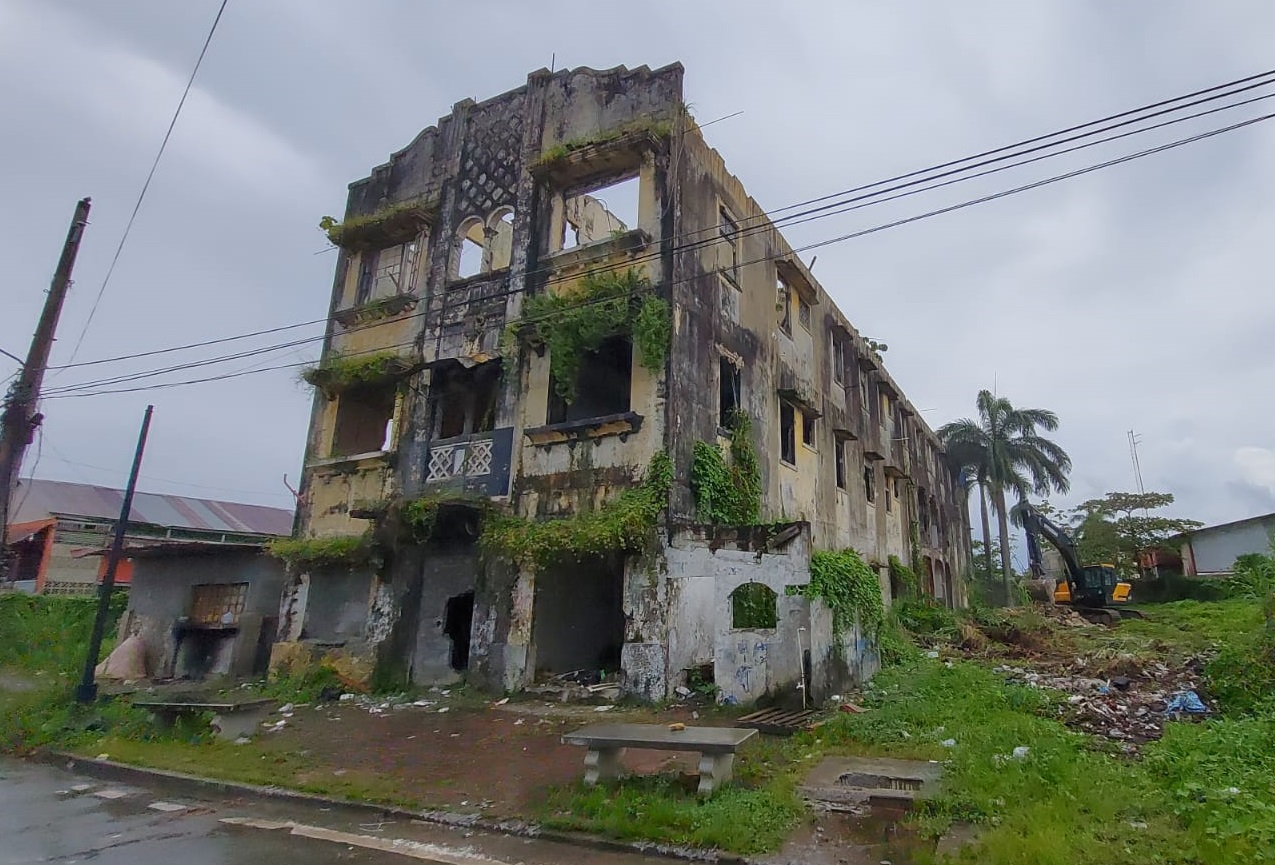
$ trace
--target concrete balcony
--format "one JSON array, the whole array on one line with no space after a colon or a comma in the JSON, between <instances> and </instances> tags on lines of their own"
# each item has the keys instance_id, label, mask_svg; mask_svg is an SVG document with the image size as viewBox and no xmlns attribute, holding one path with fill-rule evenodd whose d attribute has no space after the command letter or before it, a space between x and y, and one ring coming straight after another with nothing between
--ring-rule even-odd
<instances>
[{"instance_id":1,"label":"concrete balcony","mask_svg":"<svg viewBox=\"0 0 1275 865\"><path fill-rule=\"evenodd\" d=\"M503 428L480 433L436 440L431 443L426 458L424 483L428 489L453 489L490 496L502 496L508 493L513 428Z\"/></svg>"}]
</instances>

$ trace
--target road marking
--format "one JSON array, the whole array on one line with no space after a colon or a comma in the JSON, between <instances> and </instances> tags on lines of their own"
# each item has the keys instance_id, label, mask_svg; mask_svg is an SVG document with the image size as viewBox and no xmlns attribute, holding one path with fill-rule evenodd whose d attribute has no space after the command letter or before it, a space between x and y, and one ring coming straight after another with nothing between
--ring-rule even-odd
<instances>
[{"instance_id":1,"label":"road marking","mask_svg":"<svg viewBox=\"0 0 1275 865\"><path fill-rule=\"evenodd\" d=\"M103 799L111 800L115 800L127 797L129 794L125 791L112 788L96 791L93 795Z\"/></svg>"},{"instance_id":2,"label":"road marking","mask_svg":"<svg viewBox=\"0 0 1275 865\"><path fill-rule=\"evenodd\" d=\"M169 813L188 810L188 806L164 801L157 801L146 806L150 809L162 812Z\"/></svg>"},{"instance_id":3,"label":"road marking","mask_svg":"<svg viewBox=\"0 0 1275 865\"><path fill-rule=\"evenodd\" d=\"M70 786L70 791L77 793L83 793L94 789L96 785L87 783L78 783Z\"/></svg>"},{"instance_id":4,"label":"road marking","mask_svg":"<svg viewBox=\"0 0 1275 865\"><path fill-rule=\"evenodd\" d=\"M283 822L244 817L221 818L220 823L269 830L287 829L293 835L397 854L442 865L508 865L508 863L484 856L471 847L460 848L403 839L380 838L302 824L291 821Z\"/></svg>"}]
</instances>

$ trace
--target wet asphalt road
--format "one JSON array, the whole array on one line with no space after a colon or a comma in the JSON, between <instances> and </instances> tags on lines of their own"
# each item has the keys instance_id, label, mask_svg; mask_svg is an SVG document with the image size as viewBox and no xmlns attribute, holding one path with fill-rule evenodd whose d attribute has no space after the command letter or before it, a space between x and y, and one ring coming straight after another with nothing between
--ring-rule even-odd
<instances>
[{"instance_id":1,"label":"wet asphalt road","mask_svg":"<svg viewBox=\"0 0 1275 865\"><path fill-rule=\"evenodd\" d=\"M585 863L592 865L650 865L654 860L636 855L605 853L546 842L454 830L405 822L367 823L367 815L317 808L211 796L201 800L164 793L161 783L147 787L103 781L39 764L0 758L0 865L91 862L100 865L238 865L264 863L400 865L413 862L437 862L458 865ZM403 845L412 855L367 848L390 843ZM223 820L249 820L253 825L229 825Z\"/></svg>"}]
</instances>

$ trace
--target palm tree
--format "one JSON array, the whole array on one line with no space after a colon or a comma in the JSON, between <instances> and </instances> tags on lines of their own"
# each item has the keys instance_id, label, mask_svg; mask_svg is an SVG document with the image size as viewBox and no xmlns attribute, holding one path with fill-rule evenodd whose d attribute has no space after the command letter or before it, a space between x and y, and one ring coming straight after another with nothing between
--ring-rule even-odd
<instances>
[{"instance_id":1,"label":"palm tree","mask_svg":"<svg viewBox=\"0 0 1275 865\"><path fill-rule=\"evenodd\" d=\"M1054 431L1058 426L1057 414L1046 409L1018 409L1007 399L982 389L977 396L978 419L962 419L944 425L938 432L952 459L972 472L980 484L980 501L984 502L983 491L987 492L997 513L1003 576L1007 600L1010 596L1013 576L1010 559L1007 492L1012 493L1017 501L1023 501L1031 491L1043 496L1053 491L1064 493L1069 489L1067 474L1071 468L1071 459L1059 445L1039 434L1037 430ZM987 550L989 528L985 502L983 508L984 543Z\"/></svg>"}]
</instances>

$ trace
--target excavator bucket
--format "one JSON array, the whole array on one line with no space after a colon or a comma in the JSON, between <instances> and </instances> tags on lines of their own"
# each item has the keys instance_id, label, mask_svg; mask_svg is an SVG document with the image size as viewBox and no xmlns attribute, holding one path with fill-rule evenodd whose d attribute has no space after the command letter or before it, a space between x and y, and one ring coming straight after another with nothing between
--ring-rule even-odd
<instances>
[{"instance_id":1,"label":"excavator bucket","mask_svg":"<svg viewBox=\"0 0 1275 865\"><path fill-rule=\"evenodd\" d=\"M1058 581L1054 591L1054 600L1055 604L1070 604L1071 600L1071 595L1069 585L1065 579Z\"/></svg>"}]
</instances>

